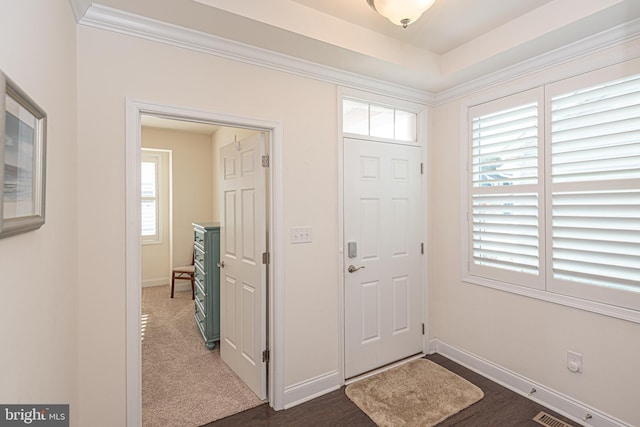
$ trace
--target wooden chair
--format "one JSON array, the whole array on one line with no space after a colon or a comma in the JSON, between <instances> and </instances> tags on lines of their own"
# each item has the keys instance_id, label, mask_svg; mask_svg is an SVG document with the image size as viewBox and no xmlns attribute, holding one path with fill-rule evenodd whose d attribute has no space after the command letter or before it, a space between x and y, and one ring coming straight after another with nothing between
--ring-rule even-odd
<instances>
[{"instance_id":1,"label":"wooden chair","mask_svg":"<svg viewBox=\"0 0 640 427\"><path fill-rule=\"evenodd\" d=\"M174 298L174 287L176 279L186 280L190 280L191 284L192 294L192 301L194 298L194 288L195 274L194 257L194 253L192 256L191 265L176 267L172 268L171 289L171 298Z\"/></svg>"}]
</instances>

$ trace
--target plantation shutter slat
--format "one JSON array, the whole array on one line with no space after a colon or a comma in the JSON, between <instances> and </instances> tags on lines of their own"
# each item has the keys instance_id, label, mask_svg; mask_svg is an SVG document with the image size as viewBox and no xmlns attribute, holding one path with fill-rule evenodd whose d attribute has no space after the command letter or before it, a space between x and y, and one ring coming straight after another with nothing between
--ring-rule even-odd
<instances>
[{"instance_id":1,"label":"plantation shutter slat","mask_svg":"<svg viewBox=\"0 0 640 427\"><path fill-rule=\"evenodd\" d=\"M627 132L620 132L611 135L597 136L588 135L583 138L576 138L565 141L557 139L554 142L554 154L557 155L567 152L571 153L612 146L633 148L633 145L640 141L640 132L636 131L631 131Z\"/></svg>"},{"instance_id":2,"label":"plantation shutter slat","mask_svg":"<svg viewBox=\"0 0 640 427\"><path fill-rule=\"evenodd\" d=\"M153 161L141 161L141 236L148 238L158 235L158 211L159 207L157 201L157 195L158 163L156 158L149 156Z\"/></svg>"}]
</instances>

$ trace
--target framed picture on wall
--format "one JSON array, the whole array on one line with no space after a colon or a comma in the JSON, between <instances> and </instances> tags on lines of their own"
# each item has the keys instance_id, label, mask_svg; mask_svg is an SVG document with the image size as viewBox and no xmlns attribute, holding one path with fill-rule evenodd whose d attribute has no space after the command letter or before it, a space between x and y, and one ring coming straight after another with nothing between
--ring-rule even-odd
<instances>
[{"instance_id":1,"label":"framed picture on wall","mask_svg":"<svg viewBox=\"0 0 640 427\"><path fill-rule=\"evenodd\" d=\"M0 238L6 237L37 229L45 223L45 186L46 114L34 101L0 70Z\"/></svg>"}]
</instances>

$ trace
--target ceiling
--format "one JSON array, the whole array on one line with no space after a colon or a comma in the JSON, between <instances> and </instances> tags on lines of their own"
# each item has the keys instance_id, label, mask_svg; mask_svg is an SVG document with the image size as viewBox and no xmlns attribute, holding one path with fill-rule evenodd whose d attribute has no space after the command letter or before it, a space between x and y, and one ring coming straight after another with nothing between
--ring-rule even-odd
<instances>
[{"instance_id":1,"label":"ceiling","mask_svg":"<svg viewBox=\"0 0 640 427\"><path fill-rule=\"evenodd\" d=\"M640 0L439 0L417 21L405 29L394 25L371 9L364 0L71 0L80 21L84 12L94 6L105 6L319 64L406 87L436 94L459 85L640 18Z\"/></svg>"},{"instance_id":2,"label":"ceiling","mask_svg":"<svg viewBox=\"0 0 640 427\"><path fill-rule=\"evenodd\" d=\"M292 1L349 23L403 42L436 54L444 54L478 37L487 32L531 11L551 1L550 0L487 1L441 0L436 2L421 19L406 29L393 25L370 8L365 0L292 0ZM208 0L202 0L203 3L208 4Z\"/></svg>"}]
</instances>

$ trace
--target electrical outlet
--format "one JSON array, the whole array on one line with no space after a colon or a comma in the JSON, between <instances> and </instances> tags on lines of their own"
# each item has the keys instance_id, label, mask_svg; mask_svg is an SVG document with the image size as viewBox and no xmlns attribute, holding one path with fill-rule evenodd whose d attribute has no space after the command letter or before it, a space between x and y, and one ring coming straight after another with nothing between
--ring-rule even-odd
<instances>
[{"instance_id":1,"label":"electrical outlet","mask_svg":"<svg viewBox=\"0 0 640 427\"><path fill-rule=\"evenodd\" d=\"M583 355L579 354L572 351L567 351L567 367L571 372L576 373L582 373L582 369Z\"/></svg>"},{"instance_id":2,"label":"electrical outlet","mask_svg":"<svg viewBox=\"0 0 640 427\"><path fill-rule=\"evenodd\" d=\"M291 243L294 244L304 243L308 243L312 242L312 227L291 227Z\"/></svg>"}]
</instances>

